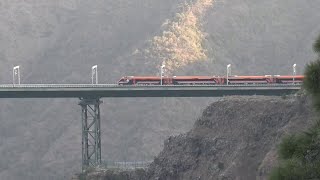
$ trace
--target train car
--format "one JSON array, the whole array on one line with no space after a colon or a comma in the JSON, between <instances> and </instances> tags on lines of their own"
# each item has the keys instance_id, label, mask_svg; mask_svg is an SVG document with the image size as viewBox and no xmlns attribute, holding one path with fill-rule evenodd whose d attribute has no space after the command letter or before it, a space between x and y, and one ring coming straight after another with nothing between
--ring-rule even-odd
<instances>
[{"instance_id":1,"label":"train car","mask_svg":"<svg viewBox=\"0 0 320 180\"><path fill-rule=\"evenodd\" d=\"M171 77L163 77L162 80L162 84L165 85L212 85L221 84L221 82L222 78L213 76L175 76ZM118 82L119 85L160 85L161 83L161 78L158 76L123 76Z\"/></svg>"},{"instance_id":2,"label":"train car","mask_svg":"<svg viewBox=\"0 0 320 180\"><path fill-rule=\"evenodd\" d=\"M173 85L216 85L221 84L221 82L222 78L217 76L173 76L172 81Z\"/></svg>"},{"instance_id":3,"label":"train car","mask_svg":"<svg viewBox=\"0 0 320 180\"><path fill-rule=\"evenodd\" d=\"M304 76L302 75L288 76L284 76L278 75L273 78L276 80L274 80L276 84L302 84L303 82Z\"/></svg>"},{"instance_id":4,"label":"train car","mask_svg":"<svg viewBox=\"0 0 320 180\"><path fill-rule=\"evenodd\" d=\"M161 78L158 76L124 76L118 81L118 85L160 85L161 83ZM167 85L172 84L172 78L167 77L163 77L162 79L162 83L163 85Z\"/></svg>"},{"instance_id":5,"label":"train car","mask_svg":"<svg viewBox=\"0 0 320 180\"><path fill-rule=\"evenodd\" d=\"M272 75L266 75L264 76L229 76L228 78L229 84L247 85L248 84L291 84L295 83L296 84L301 84L303 81L303 77L305 77L301 75L295 76L290 76ZM222 82L225 82L222 84L226 84L226 79Z\"/></svg>"},{"instance_id":6,"label":"train car","mask_svg":"<svg viewBox=\"0 0 320 180\"><path fill-rule=\"evenodd\" d=\"M273 82L271 77L267 76L238 76L234 75L236 76L229 76L228 79L228 83L231 85L239 85L256 84L269 84ZM227 84L227 80L226 77L223 84Z\"/></svg>"},{"instance_id":7,"label":"train car","mask_svg":"<svg viewBox=\"0 0 320 180\"><path fill-rule=\"evenodd\" d=\"M228 76L228 78L224 76L223 77L217 76L182 76L164 77L161 79L159 76L125 76L121 78L118 82L119 85L160 85L162 81L162 85L226 85L228 80L228 85L241 85L264 84L302 84L304 76L299 75L297 76L284 76L276 75L254 76L238 76L234 75L232 76Z\"/></svg>"}]
</instances>

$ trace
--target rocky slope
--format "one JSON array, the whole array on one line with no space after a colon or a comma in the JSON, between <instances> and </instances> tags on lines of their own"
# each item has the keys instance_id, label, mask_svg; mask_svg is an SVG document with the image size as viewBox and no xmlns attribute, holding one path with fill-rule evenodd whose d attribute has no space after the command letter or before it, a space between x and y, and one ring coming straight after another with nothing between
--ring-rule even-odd
<instances>
[{"instance_id":1,"label":"rocky slope","mask_svg":"<svg viewBox=\"0 0 320 180\"><path fill-rule=\"evenodd\" d=\"M111 177L122 179L130 179L187 180L201 179L205 180L210 179L244 179L249 180L262 179L266 179L272 167L277 165L276 147L282 137L287 134L301 132L312 124L317 116L312 109L310 99L304 96L290 97L286 99L278 97L238 97L234 96L225 98L209 105L195 123L193 128L188 133L170 137L165 141L163 150L154 160L147 171L126 172L96 171L92 172L87 175L87 179L107 179Z\"/></svg>"},{"instance_id":2,"label":"rocky slope","mask_svg":"<svg viewBox=\"0 0 320 180\"><path fill-rule=\"evenodd\" d=\"M265 179L272 166L276 165L276 153L275 148L284 134L295 132L300 132L310 126L316 117L312 110L309 100L304 97L293 97L288 99L259 97L229 97L213 103L205 109L201 117L196 121L192 130L185 134L177 136L171 137L165 141L164 150L156 157L149 170L149 175L147 179L242 179Z\"/></svg>"},{"instance_id":3,"label":"rocky slope","mask_svg":"<svg viewBox=\"0 0 320 180\"><path fill-rule=\"evenodd\" d=\"M0 5L0 83L11 83L11 69L14 65L21 64L22 83L90 83L90 67L95 64L99 64L99 78L101 83L115 83L122 75L151 74L158 74L157 65L161 61L157 58L149 58L140 53L150 48L149 43L154 37L162 35L167 29L166 22L175 22L177 13L182 13L184 1L156 0L105 1L65 0L48 1L28 0L1 0ZM203 39L200 43L207 58L175 70L173 74L195 75L200 74L225 74L225 64L232 63L234 74L290 74L292 63L298 63L298 73L302 72L302 66L312 58L311 45L320 28L318 24L320 1L283 0L279 1L232 0L234 1L213 1L213 5L197 18L197 32L201 31ZM0 163L0 177L7 179L64 179L80 169L81 137L80 108L76 99L7 100L1 99L0 104L0 152L2 156ZM102 108L102 146L103 159L112 160L148 160L161 151L164 139L171 135L177 135L190 129L201 109L215 99L199 98L155 98L153 99L105 99ZM187 1L192 4L201 1Z\"/></svg>"}]
</instances>

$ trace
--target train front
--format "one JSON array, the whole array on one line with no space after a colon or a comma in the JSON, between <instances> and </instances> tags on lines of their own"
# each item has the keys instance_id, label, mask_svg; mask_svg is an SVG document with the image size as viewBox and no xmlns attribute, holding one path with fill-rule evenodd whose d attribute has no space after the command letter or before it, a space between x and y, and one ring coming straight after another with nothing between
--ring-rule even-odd
<instances>
[{"instance_id":1,"label":"train front","mask_svg":"<svg viewBox=\"0 0 320 180\"><path fill-rule=\"evenodd\" d=\"M131 85L132 84L132 80L129 76L125 76L123 77L118 81L118 85Z\"/></svg>"}]
</instances>

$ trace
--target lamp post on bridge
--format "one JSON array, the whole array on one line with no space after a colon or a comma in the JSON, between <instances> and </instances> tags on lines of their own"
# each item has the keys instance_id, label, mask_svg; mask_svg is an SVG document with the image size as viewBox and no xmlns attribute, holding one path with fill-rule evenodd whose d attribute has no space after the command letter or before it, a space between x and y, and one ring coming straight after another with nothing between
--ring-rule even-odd
<instances>
[{"instance_id":1,"label":"lamp post on bridge","mask_svg":"<svg viewBox=\"0 0 320 180\"><path fill-rule=\"evenodd\" d=\"M295 84L295 80L296 72L296 64L293 64L292 68L293 66L293 84Z\"/></svg>"},{"instance_id":2,"label":"lamp post on bridge","mask_svg":"<svg viewBox=\"0 0 320 180\"><path fill-rule=\"evenodd\" d=\"M93 65L95 66L92 66L92 79L91 77L92 81L92 84L98 84L98 76L97 65Z\"/></svg>"},{"instance_id":3,"label":"lamp post on bridge","mask_svg":"<svg viewBox=\"0 0 320 180\"><path fill-rule=\"evenodd\" d=\"M20 66L16 66L14 67L13 68L13 84L16 84L16 78L17 80L17 84L20 84Z\"/></svg>"},{"instance_id":4,"label":"lamp post on bridge","mask_svg":"<svg viewBox=\"0 0 320 180\"><path fill-rule=\"evenodd\" d=\"M161 85L163 85L163 77L165 65L163 64L162 63L160 70L161 81Z\"/></svg>"},{"instance_id":5,"label":"lamp post on bridge","mask_svg":"<svg viewBox=\"0 0 320 180\"><path fill-rule=\"evenodd\" d=\"M227 86L229 83L229 73L231 76L231 64L228 64L227 67Z\"/></svg>"}]
</instances>

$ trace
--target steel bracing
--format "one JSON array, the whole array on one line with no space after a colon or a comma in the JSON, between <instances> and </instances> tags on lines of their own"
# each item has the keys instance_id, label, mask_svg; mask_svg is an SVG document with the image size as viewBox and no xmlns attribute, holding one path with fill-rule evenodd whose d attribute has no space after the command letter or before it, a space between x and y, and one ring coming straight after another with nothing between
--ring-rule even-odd
<instances>
[{"instance_id":1,"label":"steel bracing","mask_svg":"<svg viewBox=\"0 0 320 180\"><path fill-rule=\"evenodd\" d=\"M80 102L79 105L81 106L82 110L82 171L84 171L89 167L95 167L101 164L101 140L100 117L100 104L103 102L99 100L101 99L99 98L80 98Z\"/></svg>"}]
</instances>

